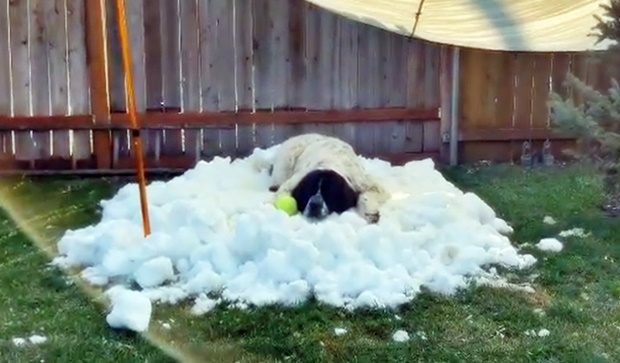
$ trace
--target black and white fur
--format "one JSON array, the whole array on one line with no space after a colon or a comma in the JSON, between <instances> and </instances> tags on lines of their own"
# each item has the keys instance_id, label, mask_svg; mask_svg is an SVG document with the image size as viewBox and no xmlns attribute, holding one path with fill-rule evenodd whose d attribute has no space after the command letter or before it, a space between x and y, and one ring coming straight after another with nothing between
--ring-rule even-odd
<instances>
[{"instance_id":1,"label":"black and white fur","mask_svg":"<svg viewBox=\"0 0 620 363\"><path fill-rule=\"evenodd\" d=\"M323 219L332 213L339 214L351 209L356 209L358 213L370 223L376 223L379 219L379 209L389 197L389 193L370 175L365 170L360 159L349 144L338 138L312 133L291 137L281 144L276 153L271 170L271 191L279 193L290 193L295 199L299 209L306 217L317 220Z\"/></svg>"}]
</instances>

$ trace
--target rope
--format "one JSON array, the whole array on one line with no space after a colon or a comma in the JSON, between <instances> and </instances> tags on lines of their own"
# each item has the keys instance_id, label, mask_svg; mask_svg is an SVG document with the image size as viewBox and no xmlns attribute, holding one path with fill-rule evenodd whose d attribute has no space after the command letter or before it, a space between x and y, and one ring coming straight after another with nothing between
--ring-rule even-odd
<instances>
[{"instance_id":1,"label":"rope","mask_svg":"<svg viewBox=\"0 0 620 363\"><path fill-rule=\"evenodd\" d=\"M135 94L133 84L130 48L129 44L124 4L124 0L116 0L116 5L122 56L125 83L127 91L127 110L131 123L132 130L131 134L134 147L134 154L137 170L137 177L139 186L140 202L144 234L146 237L151 233L148 209L143 155L142 146L136 112L135 101Z\"/></svg>"}]
</instances>

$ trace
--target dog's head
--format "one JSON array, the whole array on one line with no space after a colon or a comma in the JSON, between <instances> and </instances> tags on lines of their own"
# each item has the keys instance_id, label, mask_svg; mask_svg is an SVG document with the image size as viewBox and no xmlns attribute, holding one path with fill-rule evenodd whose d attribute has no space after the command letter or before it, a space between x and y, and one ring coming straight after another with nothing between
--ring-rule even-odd
<instances>
[{"instance_id":1,"label":"dog's head","mask_svg":"<svg viewBox=\"0 0 620 363\"><path fill-rule=\"evenodd\" d=\"M299 211L307 218L318 220L322 220L332 213L340 214L356 206L358 201L359 195L345 178L335 171L327 169L312 170L302 179L292 191L292 196L296 200Z\"/></svg>"}]
</instances>

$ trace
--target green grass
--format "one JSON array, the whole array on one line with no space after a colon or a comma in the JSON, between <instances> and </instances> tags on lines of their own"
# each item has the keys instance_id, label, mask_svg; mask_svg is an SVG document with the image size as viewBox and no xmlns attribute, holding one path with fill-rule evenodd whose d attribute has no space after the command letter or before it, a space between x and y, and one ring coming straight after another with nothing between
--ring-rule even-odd
<instances>
[{"instance_id":1,"label":"green grass","mask_svg":"<svg viewBox=\"0 0 620 363\"><path fill-rule=\"evenodd\" d=\"M110 330L105 323L103 307L57 271L46 267L47 257L39 247L51 249L54 241L65 228L87 225L97 220L97 201L113 194L109 181L24 181L4 185L4 192L18 197L21 214L45 236L37 245L33 243L4 215L0 225L0 282L0 362L50 362L173 361L149 342L155 337L198 361L231 362L237 361L348 362L620 362L620 263L620 220L604 217L598 209L600 182L593 172L576 167L529 170L509 166L477 167L448 169L445 174L462 189L477 193L516 229L512 239L517 244L532 243L568 228L581 227L591 233L587 238L565 238L565 249L559 254L542 253L532 248L523 248L540 259L532 269L514 274L515 281L534 277L535 294L480 287L447 298L423 292L413 303L394 311L363 311L351 313L309 302L296 309L273 307L244 311L220 307L205 315L196 317L189 313L189 306L156 306L148 337L134 336ZM48 342L32 347L13 347L10 338L34 333L48 336ZM406 344L393 343L390 338L396 329L407 329L412 339ZM551 334L545 338L525 336L525 330L547 328ZM551 226L541 223L545 215L552 215L559 223ZM346 327L349 333L339 337L333 334L334 327ZM163 329L161 322L170 322L171 330ZM416 332L424 332L423 340Z\"/></svg>"}]
</instances>

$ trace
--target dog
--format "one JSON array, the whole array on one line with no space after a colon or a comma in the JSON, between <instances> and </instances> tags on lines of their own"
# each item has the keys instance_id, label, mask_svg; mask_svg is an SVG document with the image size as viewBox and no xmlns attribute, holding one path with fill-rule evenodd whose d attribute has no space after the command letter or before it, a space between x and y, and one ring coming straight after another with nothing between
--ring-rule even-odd
<instances>
[{"instance_id":1,"label":"dog","mask_svg":"<svg viewBox=\"0 0 620 363\"><path fill-rule=\"evenodd\" d=\"M354 209L369 223L377 223L380 218L379 209L389 197L388 191L367 173L360 159L351 145L338 138L315 133L309 133L291 137L283 142L277 150L270 171L271 181L270 192L289 193L296 201L300 212L306 217L313 220L322 220L334 213L340 214L348 210Z\"/></svg>"}]
</instances>

